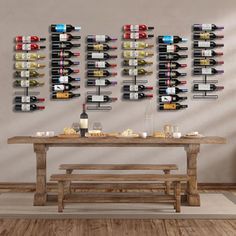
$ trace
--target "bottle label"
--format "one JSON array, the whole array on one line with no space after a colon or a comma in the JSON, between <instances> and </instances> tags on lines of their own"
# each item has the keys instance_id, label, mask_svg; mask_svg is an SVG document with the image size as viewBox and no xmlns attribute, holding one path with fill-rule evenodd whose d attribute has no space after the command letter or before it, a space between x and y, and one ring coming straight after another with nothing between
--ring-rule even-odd
<instances>
[{"instance_id":1,"label":"bottle label","mask_svg":"<svg viewBox=\"0 0 236 236\"><path fill-rule=\"evenodd\" d=\"M56 94L56 98L61 99L68 99L69 97L69 93L65 92L67 93L59 92L57 92Z\"/></svg>"},{"instance_id":2,"label":"bottle label","mask_svg":"<svg viewBox=\"0 0 236 236\"><path fill-rule=\"evenodd\" d=\"M92 53L91 56L93 59L104 59L104 53Z\"/></svg>"},{"instance_id":3,"label":"bottle label","mask_svg":"<svg viewBox=\"0 0 236 236\"><path fill-rule=\"evenodd\" d=\"M25 43L30 43L31 41L31 37L29 36L23 36L22 38L22 42Z\"/></svg>"},{"instance_id":4,"label":"bottle label","mask_svg":"<svg viewBox=\"0 0 236 236\"><path fill-rule=\"evenodd\" d=\"M124 52L124 57L127 58L132 58L139 57L139 52L137 51L128 51Z\"/></svg>"},{"instance_id":5,"label":"bottle label","mask_svg":"<svg viewBox=\"0 0 236 236\"><path fill-rule=\"evenodd\" d=\"M206 66L210 65L210 61L207 59L200 59L200 65L205 66Z\"/></svg>"},{"instance_id":6,"label":"bottle label","mask_svg":"<svg viewBox=\"0 0 236 236\"><path fill-rule=\"evenodd\" d=\"M205 75L211 75L212 73L212 72L211 68L202 68L202 74Z\"/></svg>"},{"instance_id":7,"label":"bottle label","mask_svg":"<svg viewBox=\"0 0 236 236\"><path fill-rule=\"evenodd\" d=\"M106 68L106 64L105 61L96 61L95 64L95 68Z\"/></svg>"},{"instance_id":8,"label":"bottle label","mask_svg":"<svg viewBox=\"0 0 236 236\"><path fill-rule=\"evenodd\" d=\"M130 33L130 39L139 39L139 33Z\"/></svg>"},{"instance_id":9,"label":"bottle label","mask_svg":"<svg viewBox=\"0 0 236 236\"><path fill-rule=\"evenodd\" d=\"M67 61L63 61L65 60L61 61L60 60L59 65L64 66L68 66L69 64L69 62Z\"/></svg>"},{"instance_id":10,"label":"bottle label","mask_svg":"<svg viewBox=\"0 0 236 236\"><path fill-rule=\"evenodd\" d=\"M106 36L104 35L96 35L95 37L95 41L98 42L106 42Z\"/></svg>"},{"instance_id":11,"label":"bottle label","mask_svg":"<svg viewBox=\"0 0 236 236\"><path fill-rule=\"evenodd\" d=\"M130 91L133 92L137 92L138 90L138 85L130 85Z\"/></svg>"},{"instance_id":12,"label":"bottle label","mask_svg":"<svg viewBox=\"0 0 236 236\"><path fill-rule=\"evenodd\" d=\"M104 49L103 44L94 44L93 47L94 50L99 51L103 51Z\"/></svg>"},{"instance_id":13,"label":"bottle label","mask_svg":"<svg viewBox=\"0 0 236 236\"><path fill-rule=\"evenodd\" d=\"M81 129L88 129L88 119L80 119L80 120L79 124Z\"/></svg>"},{"instance_id":14,"label":"bottle label","mask_svg":"<svg viewBox=\"0 0 236 236\"><path fill-rule=\"evenodd\" d=\"M200 39L205 40L209 40L210 38L210 34L208 33L200 33Z\"/></svg>"},{"instance_id":15,"label":"bottle label","mask_svg":"<svg viewBox=\"0 0 236 236\"><path fill-rule=\"evenodd\" d=\"M128 63L129 66L138 66L138 60L133 59L135 60L129 60Z\"/></svg>"},{"instance_id":16,"label":"bottle label","mask_svg":"<svg viewBox=\"0 0 236 236\"><path fill-rule=\"evenodd\" d=\"M20 77L30 77L30 72L28 71L21 71L20 73Z\"/></svg>"},{"instance_id":17,"label":"bottle label","mask_svg":"<svg viewBox=\"0 0 236 236\"><path fill-rule=\"evenodd\" d=\"M161 96L161 102L171 102L172 101L172 97L170 96Z\"/></svg>"},{"instance_id":18,"label":"bottle label","mask_svg":"<svg viewBox=\"0 0 236 236\"><path fill-rule=\"evenodd\" d=\"M105 80L106 79L98 79L96 80L95 81L95 86L105 86L106 85Z\"/></svg>"},{"instance_id":19,"label":"bottle label","mask_svg":"<svg viewBox=\"0 0 236 236\"><path fill-rule=\"evenodd\" d=\"M25 112L30 111L30 104L22 104L21 106L21 110L23 111L27 111Z\"/></svg>"},{"instance_id":20,"label":"bottle label","mask_svg":"<svg viewBox=\"0 0 236 236\"><path fill-rule=\"evenodd\" d=\"M213 30L212 29L212 24L202 24L202 30L209 31Z\"/></svg>"},{"instance_id":21,"label":"bottle label","mask_svg":"<svg viewBox=\"0 0 236 236\"><path fill-rule=\"evenodd\" d=\"M30 96L22 96L21 99L21 103L30 103Z\"/></svg>"},{"instance_id":22,"label":"bottle label","mask_svg":"<svg viewBox=\"0 0 236 236\"><path fill-rule=\"evenodd\" d=\"M198 41L198 47L207 48L211 47L210 46L210 42Z\"/></svg>"},{"instance_id":23,"label":"bottle label","mask_svg":"<svg viewBox=\"0 0 236 236\"><path fill-rule=\"evenodd\" d=\"M32 62L22 62L21 64L21 68L24 69L30 69L32 64L30 63Z\"/></svg>"},{"instance_id":24,"label":"bottle label","mask_svg":"<svg viewBox=\"0 0 236 236\"><path fill-rule=\"evenodd\" d=\"M66 24L57 24L55 28L56 32L66 32Z\"/></svg>"},{"instance_id":25,"label":"bottle label","mask_svg":"<svg viewBox=\"0 0 236 236\"><path fill-rule=\"evenodd\" d=\"M68 38L67 34L59 34L59 41L64 42L68 40Z\"/></svg>"},{"instance_id":26,"label":"bottle label","mask_svg":"<svg viewBox=\"0 0 236 236\"><path fill-rule=\"evenodd\" d=\"M104 75L103 70L94 70L93 72L93 76L96 77L103 77Z\"/></svg>"},{"instance_id":27,"label":"bottle label","mask_svg":"<svg viewBox=\"0 0 236 236\"><path fill-rule=\"evenodd\" d=\"M170 103L168 104L169 103L163 105L164 110L176 110L176 104L174 103Z\"/></svg>"},{"instance_id":28,"label":"bottle label","mask_svg":"<svg viewBox=\"0 0 236 236\"><path fill-rule=\"evenodd\" d=\"M210 84L198 84L198 90L200 91L204 90L202 91L210 91L211 89L210 88Z\"/></svg>"},{"instance_id":29,"label":"bottle label","mask_svg":"<svg viewBox=\"0 0 236 236\"><path fill-rule=\"evenodd\" d=\"M162 40L164 44L165 43L168 44L172 44L174 41L174 37L172 36L163 36Z\"/></svg>"},{"instance_id":30,"label":"bottle label","mask_svg":"<svg viewBox=\"0 0 236 236\"><path fill-rule=\"evenodd\" d=\"M30 81L28 80L21 80L20 83L21 87L29 87L30 85Z\"/></svg>"},{"instance_id":31,"label":"bottle label","mask_svg":"<svg viewBox=\"0 0 236 236\"><path fill-rule=\"evenodd\" d=\"M31 44L22 44L22 50L29 51L31 50Z\"/></svg>"},{"instance_id":32,"label":"bottle label","mask_svg":"<svg viewBox=\"0 0 236 236\"><path fill-rule=\"evenodd\" d=\"M92 102L103 102L104 100L104 96L102 95L92 95Z\"/></svg>"},{"instance_id":33,"label":"bottle label","mask_svg":"<svg viewBox=\"0 0 236 236\"><path fill-rule=\"evenodd\" d=\"M175 45L167 45L167 47L166 51L169 52L175 52Z\"/></svg>"},{"instance_id":34,"label":"bottle label","mask_svg":"<svg viewBox=\"0 0 236 236\"><path fill-rule=\"evenodd\" d=\"M139 25L130 25L130 31L139 31Z\"/></svg>"},{"instance_id":35,"label":"bottle label","mask_svg":"<svg viewBox=\"0 0 236 236\"><path fill-rule=\"evenodd\" d=\"M29 53L22 53L21 55L21 59L24 60L29 60L33 59L33 55Z\"/></svg>"},{"instance_id":36,"label":"bottle label","mask_svg":"<svg viewBox=\"0 0 236 236\"><path fill-rule=\"evenodd\" d=\"M69 80L68 76L63 76L59 77L59 82L62 83L68 83L69 81Z\"/></svg>"},{"instance_id":37,"label":"bottle label","mask_svg":"<svg viewBox=\"0 0 236 236\"><path fill-rule=\"evenodd\" d=\"M202 56L209 57L213 56L212 55L212 50L203 50L202 52Z\"/></svg>"},{"instance_id":38,"label":"bottle label","mask_svg":"<svg viewBox=\"0 0 236 236\"><path fill-rule=\"evenodd\" d=\"M170 95L174 95L176 92L176 91L175 87L169 87L166 89L166 93Z\"/></svg>"},{"instance_id":39,"label":"bottle label","mask_svg":"<svg viewBox=\"0 0 236 236\"><path fill-rule=\"evenodd\" d=\"M137 76L138 74L138 70L136 69L129 69L128 75L129 74L131 76Z\"/></svg>"},{"instance_id":40,"label":"bottle label","mask_svg":"<svg viewBox=\"0 0 236 236\"><path fill-rule=\"evenodd\" d=\"M54 85L53 87L54 91L64 91L65 87L64 85Z\"/></svg>"},{"instance_id":41,"label":"bottle label","mask_svg":"<svg viewBox=\"0 0 236 236\"><path fill-rule=\"evenodd\" d=\"M141 49L145 48L144 44L140 42L124 42L123 47L127 49Z\"/></svg>"},{"instance_id":42,"label":"bottle label","mask_svg":"<svg viewBox=\"0 0 236 236\"><path fill-rule=\"evenodd\" d=\"M130 100L138 100L138 93L130 93Z\"/></svg>"}]
</instances>

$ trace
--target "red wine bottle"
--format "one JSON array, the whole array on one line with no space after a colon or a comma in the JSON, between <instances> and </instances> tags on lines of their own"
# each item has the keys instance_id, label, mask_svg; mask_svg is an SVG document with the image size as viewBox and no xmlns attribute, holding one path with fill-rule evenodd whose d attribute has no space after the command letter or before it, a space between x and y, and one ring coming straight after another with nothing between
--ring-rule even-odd
<instances>
[{"instance_id":1,"label":"red wine bottle","mask_svg":"<svg viewBox=\"0 0 236 236\"><path fill-rule=\"evenodd\" d=\"M161 78L177 78L181 76L185 76L188 74L186 73L181 73L177 71L159 71L158 75L160 79Z\"/></svg>"},{"instance_id":2,"label":"red wine bottle","mask_svg":"<svg viewBox=\"0 0 236 236\"><path fill-rule=\"evenodd\" d=\"M46 108L43 106L38 106L34 104L16 104L14 107L15 111L29 112L39 110L43 110Z\"/></svg>"},{"instance_id":3,"label":"red wine bottle","mask_svg":"<svg viewBox=\"0 0 236 236\"><path fill-rule=\"evenodd\" d=\"M224 89L224 86L217 86L214 84L194 84L193 89L193 91L197 92L197 91L201 92L202 91L216 91Z\"/></svg>"},{"instance_id":4,"label":"red wine bottle","mask_svg":"<svg viewBox=\"0 0 236 236\"><path fill-rule=\"evenodd\" d=\"M209 75L220 74L224 73L224 70L217 70L214 68L194 68L193 73L195 75Z\"/></svg>"},{"instance_id":5,"label":"red wine bottle","mask_svg":"<svg viewBox=\"0 0 236 236\"><path fill-rule=\"evenodd\" d=\"M161 95L163 96L159 96L159 102L162 103L169 103L182 101L187 99L187 97L181 97L177 95Z\"/></svg>"},{"instance_id":6,"label":"red wine bottle","mask_svg":"<svg viewBox=\"0 0 236 236\"><path fill-rule=\"evenodd\" d=\"M53 75L60 76L58 75L62 76L69 75L73 73L79 73L79 70L78 69L74 70L73 70L70 68L61 68L59 69L52 69L51 74Z\"/></svg>"},{"instance_id":7,"label":"red wine bottle","mask_svg":"<svg viewBox=\"0 0 236 236\"><path fill-rule=\"evenodd\" d=\"M35 96L16 96L14 99L15 103L34 103L43 102L46 100L43 98L38 98Z\"/></svg>"},{"instance_id":8,"label":"red wine bottle","mask_svg":"<svg viewBox=\"0 0 236 236\"><path fill-rule=\"evenodd\" d=\"M52 45L52 50L66 49L70 49L74 47L80 47L80 44L73 44L70 42L57 42L59 43L53 42Z\"/></svg>"},{"instance_id":9,"label":"red wine bottle","mask_svg":"<svg viewBox=\"0 0 236 236\"><path fill-rule=\"evenodd\" d=\"M35 42L44 41L47 39L45 38L41 38L37 36L16 36L15 41L18 43L28 43Z\"/></svg>"},{"instance_id":10,"label":"red wine bottle","mask_svg":"<svg viewBox=\"0 0 236 236\"><path fill-rule=\"evenodd\" d=\"M53 76L52 79L52 83L54 84L58 84L62 83L66 84L72 82L80 81L80 78L73 78L70 76Z\"/></svg>"},{"instance_id":11,"label":"red wine bottle","mask_svg":"<svg viewBox=\"0 0 236 236\"><path fill-rule=\"evenodd\" d=\"M81 63L79 62L74 62L70 60L52 60L51 62L51 66L54 67L69 67L73 65L78 65Z\"/></svg>"},{"instance_id":12,"label":"red wine bottle","mask_svg":"<svg viewBox=\"0 0 236 236\"><path fill-rule=\"evenodd\" d=\"M42 49L46 48L45 46L41 46L37 44L16 44L15 49L17 51L30 51Z\"/></svg>"},{"instance_id":13,"label":"red wine bottle","mask_svg":"<svg viewBox=\"0 0 236 236\"><path fill-rule=\"evenodd\" d=\"M123 99L128 100L141 100L147 98L152 98L153 96L152 94L148 94L140 93L134 92L136 93L124 93L123 95Z\"/></svg>"},{"instance_id":14,"label":"red wine bottle","mask_svg":"<svg viewBox=\"0 0 236 236\"><path fill-rule=\"evenodd\" d=\"M95 43L93 42L103 43L111 41L114 41L118 39L116 38L111 38L110 36L106 35L88 35L87 38L87 43Z\"/></svg>"},{"instance_id":15,"label":"red wine bottle","mask_svg":"<svg viewBox=\"0 0 236 236\"><path fill-rule=\"evenodd\" d=\"M100 59L104 59L117 58L117 55L111 55L107 53L101 52L89 52L87 55L87 59L94 60Z\"/></svg>"},{"instance_id":16,"label":"red wine bottle","mask_svg":"<svg viewBox=\"0 0 236 236\"><path fill-rule=\"evenodd\" d=\"M61 51L52 51L52 58L56 58L60 59L65 58L70 58L76 56L80 56L80 53L79 52L75 53L70 51L59 50Z\"/></svg>"},{"instance_id":17,"label":"red wine bottle","mask_svg":"<svg viewBox=\"0 0 236 236\"><path fill-rule=\"evenodd\" d=\"M211 48L222 47L225 45L223 44L218 44L212 41L194 41L194 48Z\"/></svg>"},{"instance_id":18,"label":"red wine bottle","mask_svg":"<svg viewBox=\"0 0 236 236\"><path fill-rule=\"evenodd\" d=\"M118 74L115 72L110 72L107 70L87 70L87 77L106 77L111 76L115 76Z\"/></svg>"},{"instance_id":19,"label":"red wine bottle","mask_svg":"<svg viewBox=\"0 0 236 236\"><path fill-rule=\"evenodd\" d=\"M175 69L187 67L187 64L181 64L177 62L160 62L159 65L159 69L169 69L167 70L171 69Z\"/></svg>"},{"instance_id":20,"label":"red wine bottle","mask_svg":"<svg viewBox=\"0 0 236 236\"><path fill-rule=\"evenodd\" d=\"M128 92L138 92L148 90L153 90L153 87L149 86L139 85L124 85L123 87L123 91Z\"/></svg>"},{"instance_id":21,"label":"red wine bottle","mask_svg":"<svg viewBox=\"0 0 236 236\"><path fill-rule=\"evenodd\" d=\"M163 103L165 104L160 104L159 106L159 110L178 110L183 109L189 107L186 105L182 105L178 103Z\"/></svg>"},{"instance_id":22,"label":"red wine bottle","mask_svg":"<svg viewBox=\"0 0 236 236\"><path fill-rule=\"evenodd\" d=\"M95 103L99 102L102 103L106 103L111 102L117 100L117 98L112 98L106 95L88 95L87 98L87 102L90 103Z\"/></svg>"},{"instance_id":23,"label":"red wine bottle","mask_svg":"<svg viewBox=\"0 0 236 236\"><path fill-rule=\"evenodd\" d=\"M165 45L163 44L158 46L159 52L176 52L184 50L188 50L188 47L181 47L177 45Z\"/></svg>"},{"instance_id":24,"label":"red wine bottle","mask_svg":"<svg viewBox=\"0 0 236 236\"><path fill-rule=\"evenodd\" d=\"M154 28L155 27L150 27L146 25L142 24L137 25L127 24L129 25L124 25L123 28L124 31L138 32L141 31L153 30Z\"/></svg>"},{"instance_id":25,"label":"red wine bottle","mask_svg":"<svg viewBox=\"0 0 236 236\"><path fill-rule=\"evenodd\" d=\"M148 34L144 32L133 33L131 32L127 32L123 34L123 38L126 39L145 39L154 37L154 35L152 34Z\"/></svg>"},{"instance_id":26,"label":"red wine bottle","mask_svg":"<svg viewBox=\"0 0 236 236\"><path fill-rule=\"evenodd\" d=\"M181 89L177 87L160 87L159 90L159 94L161 94L174 95L180 93L189 91L186 89Z\"/></svg>"},{"instance_id":27,"label":"red wine bottle","mask_svg":"<svg viewBox=\"0 0 236 236\"><path fill-rule=\"evenodd\" d=\"M61 91L63 92L66 91L74 90L80 88L79 84L78 86L76 86L69 84L53 84L51 88L51 90L56 92Z\"/></svg>"},{"instance_id":28,"label":"red wine bottle","mask_svg":"<svg viewBox=\"0 0 236 236\"><path fill-rule=\"evenodd\" d=\"M213 50L194 50L194 57L207 57L222 56L223 54L223 52L217 52Z\"/></svg>"},{"instance_id":29,"label":"red wine bottle","mask_svg":"<svg viewBox=\"0 0 236 236\"><path fill-rule=\"evenodd\" d=\"M175 79L160 79L158 82L159 86L171 86L169 87L175 86L182 85L187 83L187 81L182 81Z\"/></svg>"},{"instance_id":30,"label":"red wine bottle","mask_svg":"<svg viewBox=\"0 0 236 236\"><path fill-rule=\"evenodd\" d=\"M88 61L87 64L87 68L92 69L103 69L113 67L111 68L118 66L115 64L111 64L105 61Z\"/></svg>"},{"instance_id":31,"label":"red wine bottle","mask_svg":"<svg viewBox=\"0 0 236 236\"><path fill-rule=\"evenodd\" d=\"M51 32L56 32L61 33L75 31L80 31L81 29L81 27L79 26L73 26L69 24L52 24L51 27Z\"/></svg>"},{"instance_id":32,"label":"red wine bottle","mask_svg":"<svg viewBox=\"0 0 236 236\"><path fill-rule=\"evenodd\" d=\"M115 81L111 81L107 79L88 79L87 82L87 86L105 86L103 87L111 85L115 85L118 83Z\"/></svg>"},{"instance_id":33,"label":"red wine bottle","mask_svg":"<svg viewBox=\"0 0 236 236\"><path fill-rule=\"evenodd\" d=\"M224 27L215 25L216 24L194 24L193 27L193 31L211 31L220 30L224 29Z\"/></svg>"},{"instance_id":34,"label":"red wine bottle","mask_svg":"<svg viewBox=\"0 0 236 236\"><path fill-rule=\"evenodd\" d=\"M194 33L193 35L193 39L196 40L208 40L217 39L224 38L224 36L222 35L216 35L215 33L211 33L207 32L208 33L204 32L200 32L202 33Z\"/></svg>"},{"instance_id":35,"label":"red wine bottle","mask_svg":"<svg viewBox=\"0 0 236 236\"><path fill-rule=\"evenodd\" d=\"M194 59L194 66L211 66L224 64L224 61L217 61L213 59Z\"/></svg>"},{"instance_id":36,"label":"red wine bottle","mask_svg":"<svg viewBox=\"0 0 236 236\"><path fill-rule=\"evenodd\" d=\"M159 56L159 60L162 61L168 61L172 60L175 61L181 59L189 57L186 55L182 55L175 53L160 53Z\"/></svg>"},{"instance_id":37,"label":"red wine bottle","mask_svg":"<svg viewBox=\"0 0 236 236\"><path fill-rule=\"evenodd\" d=\"M96 43L96 44L89 43L88 45L87 43L87 50L90 51L105 51L117 49L117 47L115 46L110 46L107 44Z\"/></svg>"},{"instance_id":38,"label":"red wine bottle","mask_svg":"<svg viewBox=\"0 0 236 236\"><path fill-rule=\"evenodd\" d=\"M170 44L183 42L187 42L187 38L182 38L178 36L175 36L166 35L162 36L158 36L158 43Z\"/></svg>"},{"instance_id":39,"label":"red wine bottle","mask_svg":"<svg viewBox=\"0 0 236 236\"><path fill-rule=\"evenodd\" d=\"M52 34L51 37L51 41L54 42L63 42L70 41L74 39L81 39L81 36L74 36L70 34L66 33L62 33L64 34Z\"/></svg>"},{"instance_id":40,"label":"red wine bottle","mask_svg":"<svg viewBox=\"0 0 236 236\"><path fill-rule=\"evenodd\" d=\"M80 122L79 120L80 128L80 135L81 137L85 137L85 135L88 131L88 114L86 112L86 107L84 103L83 106L83 110L80 116Z\"/></svg>"}]
</instances>

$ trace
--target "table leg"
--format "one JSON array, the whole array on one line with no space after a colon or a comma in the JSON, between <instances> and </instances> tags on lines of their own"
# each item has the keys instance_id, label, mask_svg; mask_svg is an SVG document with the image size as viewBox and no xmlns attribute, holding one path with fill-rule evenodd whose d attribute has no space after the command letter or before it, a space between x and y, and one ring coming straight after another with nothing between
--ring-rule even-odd
<instances>
[{"instance_id":1,"label":"table leg","mask_svg":"<svg viewBox=\"0 0 236 236\"><path fill-rule=\"evenodd\" d=\"M44 206L46 203L47 196L46 185L46 162L47 146L44 144L34 144L34 151L36 154L36 192L34 196L34 206Z\"/></svg>"},{"instance_id":2,"label":"table leg","mask_svg":"<svg viewBox=\"0 0 236 236\"><path fill-rule=\"evenodd\" d=\"M197 185L197 156L200 150L200 145L198 144L191 144L187 146L186 145L185 149L187 156L187 174L189 178L189 180L187 184L187 200L189 205L192 206L200 206L200 196L198 192Z\"/></svg>"}]
</instances>

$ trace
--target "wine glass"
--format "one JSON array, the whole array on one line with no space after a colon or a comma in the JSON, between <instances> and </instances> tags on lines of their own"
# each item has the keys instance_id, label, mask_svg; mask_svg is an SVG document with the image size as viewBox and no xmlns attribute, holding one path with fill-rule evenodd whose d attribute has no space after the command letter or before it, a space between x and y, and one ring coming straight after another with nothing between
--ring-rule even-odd
<instances>
[{"instance_id":1,"label":"wine glass","mask_svg":"<svg viewBox=\"0 0 236 236\"><path fill-rule=\"evenodd\" d=\"M102 131L102 126L101 122L94 122L93 125L93 130L98 130Z\"/></svg>"},{"instance_id":2,"label":"wine glass","mask_svg":"<svg viewBox=\"0 0 236 236\"><path fill-rule=\"evenodd\" d=\"M72 124L72 128L78 133L80 130L80 126L79 122L75 122L73 123Z\"/></svg>"}]
</instances>

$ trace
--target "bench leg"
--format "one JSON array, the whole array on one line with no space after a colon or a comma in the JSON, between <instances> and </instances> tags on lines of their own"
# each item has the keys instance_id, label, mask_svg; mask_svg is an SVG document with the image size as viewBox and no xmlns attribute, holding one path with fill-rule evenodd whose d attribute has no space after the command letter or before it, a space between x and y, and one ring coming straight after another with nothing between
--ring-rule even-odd
<instances>
[{"instance_id":1,"label":"bench leg","mask_svg":"<svg viewBox=\"0 0 236 236\"><path fill-rule=\"evenodd\" d=\"M170 187L171 183L168 181L166 181L165 184L166 185L165 194L170 195ZM163 170L164 172L164 174L170 174L170 170Z\"/></svg>"},{"instance_id":2,"label":"bench leg","mask_svg":"<svg viewBox=\"0 0 236 236\"><path fill-rule=\"evenodd\" d=\"M174 188L175 200L174 209L175 207L176 212L180 212L181 200L181 185L180 181L176 181L174 184Z\"/></svg>"},{"instance_id":3,"label":"bench leg","mask_svg":"<svg viewBox=\"0 0 236 236\"><path fill-rule=\"evenodd\" d=\"M58 212L63 212L64 206L64 182L62 181L58 181Z\"/></svg>"},{"instance_id":4,"label":"bench leg","mask_svg":"<svg viewBox=\"0 0 236 236\"><path fill-rule=\"evenodd\" d=\"M71 194L71 181L67 181L65 184L65 193ZM72 174L73 170L69 169L67 171L66 169L66 174Z\"/></svg>"}]
</instances>

